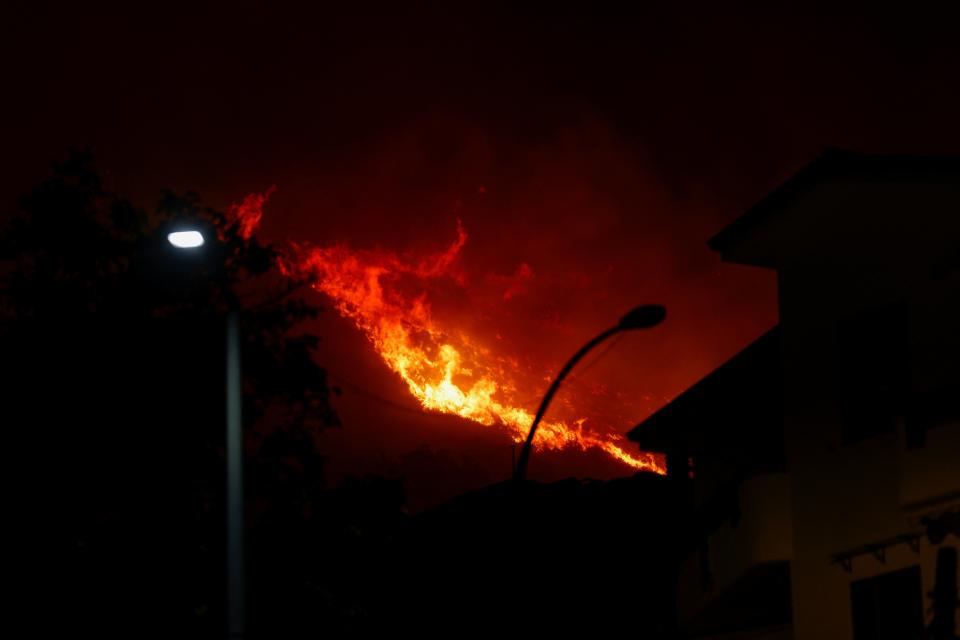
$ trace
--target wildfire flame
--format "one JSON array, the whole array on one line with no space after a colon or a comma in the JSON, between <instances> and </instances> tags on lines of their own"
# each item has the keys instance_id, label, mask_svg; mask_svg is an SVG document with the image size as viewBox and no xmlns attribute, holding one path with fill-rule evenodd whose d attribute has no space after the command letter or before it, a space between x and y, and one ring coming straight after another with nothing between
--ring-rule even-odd
<instances>
[{"instance_id":1,"label":"wildfire flame","mask_svg":"<svg viewBox=\"0 0 960 640\"><path fill-rule=\"evenodd\" d=\"M293 243L291 253L279 261L280 270L288 276L306 279L314 289L330 297L339 313L350 320L362 331L389 368L402 378L409 390L425 409L459 416L483 425L501 428L516 442L524 440L535 416L517 401L520 366L516 360L499 356L458 330L443 326L433 315L422 286L419 293L411 293L403 285L406 280L422 285L431 280L451 278L463 285L462 277L452 268L468 237L458 219L456 239L446 250L415 262L388 252L353 250L343 244L326 247L309 247ZM596 447L629 466L662 474L666 472L662 457L655 454L632 455L619 446L623 437L590 429L585 418L569 421L542 421L533 443L536 448L560 449L574 446L582 450ZM266 192L249 194L240 204L228 207L227 216L238 225L241 236L248 240L261 221L263 206L276 187L272 185ZM517 274L529 278L532 269L523 263ZM508 289L505 299L520 289Z\"/></svg>"},{"instance_id":2,"label":"wildfire flame","mask_svg":"<svg viewBox=\"0 0 960 640\"><path fill-rule=\"evenodd\" d=\"M461 332L441 325L435 318L425 296L403 293L403 280L424 281L446 277L459 278L451 268L468 237L458 220L457 238L444 252L413 262L385 252L353 250L344 245L321 247L294 246L294 252L280 263L285 274L307 279L314 288L332 299L337 310L352 321L366 336L388 367L402 378L410 392L425 409L457 415L483 425L500 427L517 443L525 439L534 415L515 401L518 364L514 360L499 357ZM621 436L593 431L585 426L586 418L570 422L542 421L534 442L535 447L553 449L576 447L580 449L598 448L631 467L665 473L661 457L653 454L632 455L620 447Z\"/></svg>"},{"instance_id":3,"label":"wildfire flame","mask_svg":"<svg viewBox=\"0 0 960 640\"><path fill-rule=\"evenodd\" d=\"M245 197L241 203L229 205L226 212L229 220L236 223L239 227L239 232L242 238L248 241L259 225L263 215L263 206L276 189L276 185L272 185L262 193L252 193Z\"/></svg>"}]
</instances>

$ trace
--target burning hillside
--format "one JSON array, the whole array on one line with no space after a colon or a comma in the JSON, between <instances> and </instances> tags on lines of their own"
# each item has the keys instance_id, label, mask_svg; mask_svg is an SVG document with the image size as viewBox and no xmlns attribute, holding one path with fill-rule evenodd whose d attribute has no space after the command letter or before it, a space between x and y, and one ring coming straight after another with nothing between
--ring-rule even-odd
<instances>
[{"instance_id":1,"label":"burning hillside","mask_svg":"<svg viewBox=\"0 0 960 640\"><path fill-rule=\"evenodd\" d=\"M520 360L500 353L461 330L440 320L433 312L427 292L434 281L446 280L461 288L468 284L464 274L456 268L458 256L469 236L458 221L456 238L444 251L420 258L403 257L384 250L356 250L342 244L320 247L296 246L280 266L286 274L308 279L313 288L329 297L338 311L357 326L390 369L401 377L409 391L426 410L458 415L476 423L501 430L516 442L523 441L533 419L531 408L517 398L530 393L529 385L548 386L550 372L529 370ZM534 443L538 448L557 449L575 447L580 449L597 448L633 468L664 472L663 460L652 454L632 455L623 449L621 435L593 426L588 415L569 420L548 419L542 423ZM530 269L523 264L519 271Z\"/></svg>"}]
</instances>

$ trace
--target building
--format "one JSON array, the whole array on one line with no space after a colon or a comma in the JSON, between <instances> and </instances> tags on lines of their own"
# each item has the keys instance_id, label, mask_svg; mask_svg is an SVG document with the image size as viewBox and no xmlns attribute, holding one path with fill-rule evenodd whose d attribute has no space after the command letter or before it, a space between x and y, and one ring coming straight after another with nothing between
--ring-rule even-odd
<instances>
[{"instance_id":1,"label":"building","mask_svg":"<svg viewBox=\"0 0 960 640\"><path fill-rule=\"evenodd\" d=\"M791 638L802 640L918 638L937 630L942 638L956 622L956 571L960 513L960 158L880 156L829 150L709 241L725 261L777 271L780 324L633 430L629 436L643 449L667 453L670 477L683 488L693 521L678 579L678 616L681 627L690 637Z\"/></svg>"}]
</instances>

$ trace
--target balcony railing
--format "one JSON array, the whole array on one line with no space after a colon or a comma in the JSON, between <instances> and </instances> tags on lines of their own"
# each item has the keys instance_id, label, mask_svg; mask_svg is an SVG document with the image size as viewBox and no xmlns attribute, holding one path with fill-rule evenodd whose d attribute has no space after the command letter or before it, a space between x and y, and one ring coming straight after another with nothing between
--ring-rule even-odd
<instances>
[{"instance_id":1,"label":"balcony railing","mask_svg":"<svg viewBox=\"0 0 960 640\"><path fill-rule=\"evenodd\" d=\"M685 562L681 569L679 602L681 619L689 621L699 619L712 603L732 590L744 592L744 582L772 575L768 568L789 562L793 554L791 508L789 479L786 473L772 473L753 476L745 480L738 489L738 509L714 531L708 534L704 542Z\"/></svg>"},{"instance_id":2,"label":"balcony railing","mask_svg":"<svg viewBox=\"0 0 960 640\"><path fill-rule=\"evenodd\" d=\"M900 486L900 506L910 516L920 516L930 511L936 511L960 503L960 455L960 420L941 423L926 430L921 444L906 437L901 439L901 446L899 454Z\"/></svg>"}]
</instances>

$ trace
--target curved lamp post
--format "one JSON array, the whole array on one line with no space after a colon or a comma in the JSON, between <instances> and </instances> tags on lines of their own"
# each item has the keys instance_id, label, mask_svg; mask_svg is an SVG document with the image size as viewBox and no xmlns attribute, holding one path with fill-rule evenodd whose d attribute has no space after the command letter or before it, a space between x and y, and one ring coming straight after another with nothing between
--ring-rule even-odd
<instances>
[{"instance_id":1,"label":"curved lamp post","mask_svg":"<svg viewBox=\"0 0 960 640\"><path fill-rule=\"evenodd\" d=\"M227 502L226 508L227 568L227 613L228 639L243 637L245 600L244 575L242 439L240 353L239 315L236 305L231 305L226 321L226 456L227 460L226 478ZM178 249L189 251L195 250L204 244L204 237L201 231L192 228L170 232L167 237L169 243Z\"/></svg>"},{"instance_id":2,"label":"curved lamp post","mask_svg":"<svg viewBox=\"0 0 960 640\"><path fill-rule=\"evenodd\" d=\"M622 331L652 328L662 322L666 316L666 309L660 305L640 305L630 311L621 318L618 324L601 333L580 348L564 366L547 391L540 405L521 451L514 473L514 481L520 481L524 479L527 466L537 428L543 417L552 398L565 378L573 368L589 351L608 338Z\"/></svg>"}]
</instances>

